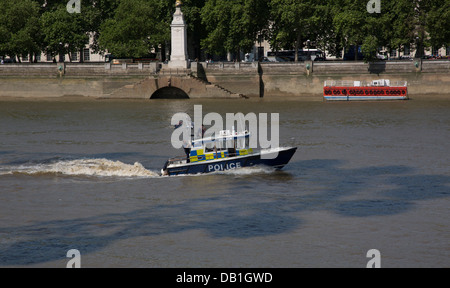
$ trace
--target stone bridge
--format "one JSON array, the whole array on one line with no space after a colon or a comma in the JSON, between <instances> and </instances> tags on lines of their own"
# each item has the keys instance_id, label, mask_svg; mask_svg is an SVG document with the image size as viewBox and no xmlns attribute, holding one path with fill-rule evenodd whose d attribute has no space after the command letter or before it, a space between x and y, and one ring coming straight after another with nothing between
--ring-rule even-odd
<instances>
[{"instance_id":1,"label":"stone bridge","mask_svg":"<svg viewBox=\"0 0 450 288\"><path fill-rule=\"evenodd\" d=\"M204 77L199 76L190 69L158 69L157 63L143 64L133 64L112 65L108 63L61 63L55 64L39 63L0 65L0 96L15 97L44 97L79 96L101 98L154 99L164 98L168 99L225 98L240 98L245 96L234 91L234 87L224 88L217 83L211 83Z\"/></svg>"},{"instance_id":2,"label":"stone bridge","mask_svg":"<svg viewBox=\"0 0 450 288\"><path fill-rule=\"evenodd\" d=\"M108 98L129 98L133 94L133 98L150 99L184 99L207 98L238 98L245 97L244 95L234 93L216 84L213 84L201 79L188 74L183 75L175 74L164 75L151 76L143 79L132 84L125 85L102 96Z\"/></svg>"}]
</instances>

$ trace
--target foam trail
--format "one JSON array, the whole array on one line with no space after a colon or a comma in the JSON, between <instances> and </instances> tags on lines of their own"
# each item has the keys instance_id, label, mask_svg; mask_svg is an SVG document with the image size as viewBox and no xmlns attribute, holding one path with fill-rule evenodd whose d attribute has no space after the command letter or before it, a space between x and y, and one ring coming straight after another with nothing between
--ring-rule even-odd
<instances>
[{"instance_id":1,"label":"foam trail","mask_svg":"<svg viewBox=\"0 0 450 288\"><path fill-rule=\"evenodd\" d=\"M80 159L78 160L62 161L46 164L37 164L28 166L24 165L13 167L9 167L9 169L0 171L0 175L11 174L26 174L30 175L45 174L60 174L72 176L87 176L110 177L157 177L160 175L153 171L148 170L141 164L137 162L133 165L123 163L119 161L113 161L105 159Z\"/></svg>"},{"instance_id":2,"label":"foam trail","mask_svg":"<svg viewBox=\"0 0 450 288\"><path fill-rule=\"evenodd\" d=\"M272 167L266 166L254 166L250 167L245 167L237 169L233 169L222 171L218 171L213 173L221 174L232 175L241 176L259 174L268 174L272 173L276 170Z\"/></svg>"}]
</instances>

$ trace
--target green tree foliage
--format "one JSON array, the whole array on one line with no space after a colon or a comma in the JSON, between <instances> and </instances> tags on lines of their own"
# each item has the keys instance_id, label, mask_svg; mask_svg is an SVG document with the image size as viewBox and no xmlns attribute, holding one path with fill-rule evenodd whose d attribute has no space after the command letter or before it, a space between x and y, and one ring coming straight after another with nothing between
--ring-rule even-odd
<instances>
[{"instance_id":1,"label":"green tree foliage","mask_svg":"<svg viewBox=\"0 0 450 288\"><path fill-rule=\"evenodd\" d=\"M341 36L341 42L342 46L348 49L352 45L354 48L355 61L358 54L357 47L361 45L367 34L367 31L364 26L367 25L367 18L369 14L366 9L367 0L337 0L334 5L334 12L333 23L336 30Z\"/></svg>"},{"instance_id":2,"label":"green tree foliage","mask_svg":"<svg viewBox=\"0 0 450 288\"><path fill-rule=\"evenodd\" d=\"M330 4L330 0L318 0L314 2L315 7L313 15L309 21L313 21L312 29L309 37L311 41L316 44L316 46L324 51L328 51L331 55L338 56L340 55L341 49L340 41L335 39L338 39L338 35L334 26L333 25L333 5Z\"/></svg>"},{"instance_id":3,"label":"green tree foliage","mask_svg":"<svg viewBox=\"0 0 450 288\"><path fill-rule=\"evenodd\" d=\"M267 1L263 0L207 0L202 10L202 23L205 27L208 34L206 38L201 41L202 47L208 52L223 55L228 52L235 53L238 61L240 60L240 51L249 51L252 47L261 32L268 24Z\"/></svg>"},{"instance_id":4,"label":"green tree foliage","mask_svg":"<svg viewBox=\"0 0 450 288\"><path fill-rule=\"evenodd\" d=\"M291 47L295 49L295 61L298 61L298 49L303 47L303 41L318 37L317 36L318 21L317 14L315 14L317 5L321 1L307 0L271 0L270 4L272 24L272 33L271 45L277 50L281 48Z\"/></svg>"},{"instance_id":5,"label":"green tree foliage","mask_svg":"<svg viewBox=\"0 0 450 288\"><path fill-rule=\"evenodd\" d=\"M23 56L40 52L42 39L40 31L39 18L39 7L36 2L29 0L15 0L17 1L0 0L1 13L0 14L0 56L5 55L15 56L16 55L23 55Z\"/></svg>"},{"instance_id":6,"label":"green tree foliage","mask_svg":"<svg viewBox=\"0 0 450 288\"><path fill-rule=\"evenodd\" d=\"M113 18L116 10L121 0L83 0L83 4L81 8L83 17L87 23L88 32L92 33L93 38L93 42L91 45L91 49L96 52L102 52L102 49L100 49L98 38L101 25L107 20Z\"/></svg>"},{"instance_id":7,"label":"green tree foliage","mask_svg":"<svg viewBox=\"0 0 450 288\"><path fill-rule=\"evenodd\" d=\"M85 47L89 42L89 27L88 22L85 17L88 13L68 13L65 5L59 5L54 9L44 12L41 17L42 32L44 36L45 52L54 56L60 54L66 54L79 51Z\"/></svg>"},{"instance_id":8,"label":"green tree foliage","mask_svg":"<svg viewBox=\"0 0 450 288\"><path fill-rule=\"evenodd\" d=\"M224 45L227 40L230 28L229 29L229 24L231 20L231 5L227 5L227 1L223 0L207 0L201 12L202 22L208 32L209 32L207 37L201 41L201 45L208 53L212 53L222 55L226 53L228 48ZM235 47L230 47L233 49Z\"/></svg>"},{"instance_id":9,"label":"green tree foliage","mask_svg":"<svg viewBox=\"0 0 450 288\"><path fill-rule=\"evenodd\" d=\"M435 47L450 46L450 0L435 0L433 5L429 9L428 13L426 15L426 30L429 34L431 46Z\"/></svg>"},{"instance_id":10,"label":"green tree foliage","mask_svg":"<svg viewBox=\"0 0 450 288\"><path fill-rule=\"evenodd\" d=\"M385 47L389 50L407 47L415 48L417 57L422 56L424 50L430 47L437 48L450 45L450 0L381 0L381 13L368 13L367 8L368 0L183 0L182 9L188 25L188 40L193 53L192 58L200 58L203 51L222 56L229 52L235 54L239 60L240 52L249 52L253 47L254 43L263 38L269 41L273 50L304 48L308 43L338 56L342 48L361 47L366 61L373 60L381 47ZM89 36L94 38L89 47L97 52L109 52L121 57L142 56L154 49L166 50L170 43L170 25L175 7L175 0L81 0L81 13L67 13L66 6L69 1L53 0L0 0L0 56L8 55L12 57L38 54L41 50L53 55L81 51L89 42Z\"/></svg>"},{"instance_id":11,"label":"green tree foliage","mask_svg":"<svg viewBox=\"0 0 450 288\"><path fill-rule=\"evenodd\" d=\"M362 52L366 61L371 61L376 59L376 55L381 46L390 49L397 49L412 42L415 26L414 4L411 4L411 0L385 1L381 1L381 13L369 13L367 10L367 0L339 0L334 4L333 23L343 47L347 48L352 47L355 49L354 55L356 60L358 56L357 47L361 47Z\"/></svg>"},{"instance_id":12,"label":"green tree foliage","mask_svg":"<svg viewBox=\"0 0 450 288\"><path fill-rule=\"evenodd\" d=\"M66 6L69 1L53 0L37 0L41 8L41 14L47 18L56 17L60 17L64 21L70 21L70 19L75 19L78 27L71 27L72 31L77 31L81 34L86 34L90 33L93 38L93 42L90 47L94 52L101 52L98 43L100 25L108 19L112 18L114 15L119 3L122 0L81 0L81 14L71 14L67 12ZM59 51L53 51L57 48L50 45L50 47L45 47L45 50L52 54L59 53ZM54 30L58 29L56 21L53 21ZM68 27L72 25L66 24L60 26ZM69 14L73 17L67 17L70 15L64 15L65 10L65 14ZM45 30L51 29L43 27ZM46 19L46 21L50 21L50 19Z\"/></svg>"},{"instance_id":13,"label":"green tree foliage","mask_svg":"<svg viewBox=\"0 0 450 288\"><path fill-rule=\"evenodd\" d=\"M167 12L164 10L166 2L157 0L137 0L133 1L121 1L115 12L114 17L105 21L100 28L99 44L101 49L106 49L117 57L141 57L148 54L153 48L157 48L158 45L170 39L170 25L167 21ZM160 17L164 19L157 19Z\"/></svg>"},{"instance_id":14,"label":"green tree foliage","mask_svg":"<svg viewBox=\"0 0 450 288\"><path fill-rule=\"evenodd\" d=\"M184 14L188 29L188 40L192 46L194 55L191 56L193 59L201 57L201 40L208 36L207 35L205 27L202 23L201 13L202 9L205 4L205 0L184 0L182 9ZM169 18L173 16L170 14ZM170 1L171 4L174 1Z\"/></svg>"},{"instance_id":15,"label":"green tree foliage","mask_svg":"<svg viewBox=\"0 0 450 288\"><path fill-rule=\"evenodd\" d=\"M386 16L388 19L387 23L389 23L383 27L385 35L385 40L383 44L389 49L393 49L407 45L414 42L415 37L414 32L416 26L416 22L414 13L414 9L415 5L413 1L409 0L399 0L397 1L390 1L383 4L383 12L388 15Z\"/></svg>"}]
</instances>

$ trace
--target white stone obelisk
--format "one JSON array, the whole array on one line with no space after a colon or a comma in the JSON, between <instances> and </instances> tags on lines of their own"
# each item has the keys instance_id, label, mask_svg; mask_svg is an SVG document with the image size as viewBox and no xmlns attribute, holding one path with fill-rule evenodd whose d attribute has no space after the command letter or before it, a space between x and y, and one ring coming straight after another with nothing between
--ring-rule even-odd
<instances>
[{"instance_id":1,"label":"white stone obelisk","mask_svg":"<svg viewBox=\"0 0 450 288\"><path fill-rule=\"evenodd\" d=\"M171 53L170 60L168 64L169 68L180 68L187 69L188 67L187 39L187 26L185 22L183 14L181 10L182 3L178 0L176 3L176 10L173 16L173 20L171 24Z\"/></svg>"}]
</instances>

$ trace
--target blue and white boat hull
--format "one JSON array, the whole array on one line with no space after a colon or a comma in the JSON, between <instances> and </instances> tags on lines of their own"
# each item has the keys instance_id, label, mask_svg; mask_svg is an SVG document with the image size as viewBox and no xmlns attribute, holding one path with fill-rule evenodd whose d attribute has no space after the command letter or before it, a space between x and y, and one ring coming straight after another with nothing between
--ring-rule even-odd
<instances>
[{"instance_id":1,"label":"blue and white boat hull","mask_svg":"<svg viewBox=\"0 0 450 288\"><path fill-rule=\"evenodd\" d=\"M245 167L250 167L258 165L264 165L276 168L277 169L282 169L289 162L296 151L298 147L290 147L288 148L280 148L268 150L263 150L257 153L240 156L229 157L221 159L191 163L184 163L169 165L166 164L162 171L162 175L166 175L170 176L192 174L208 173L220 171L224 171L237 169Z\"/></svg>"}]
</instances>

